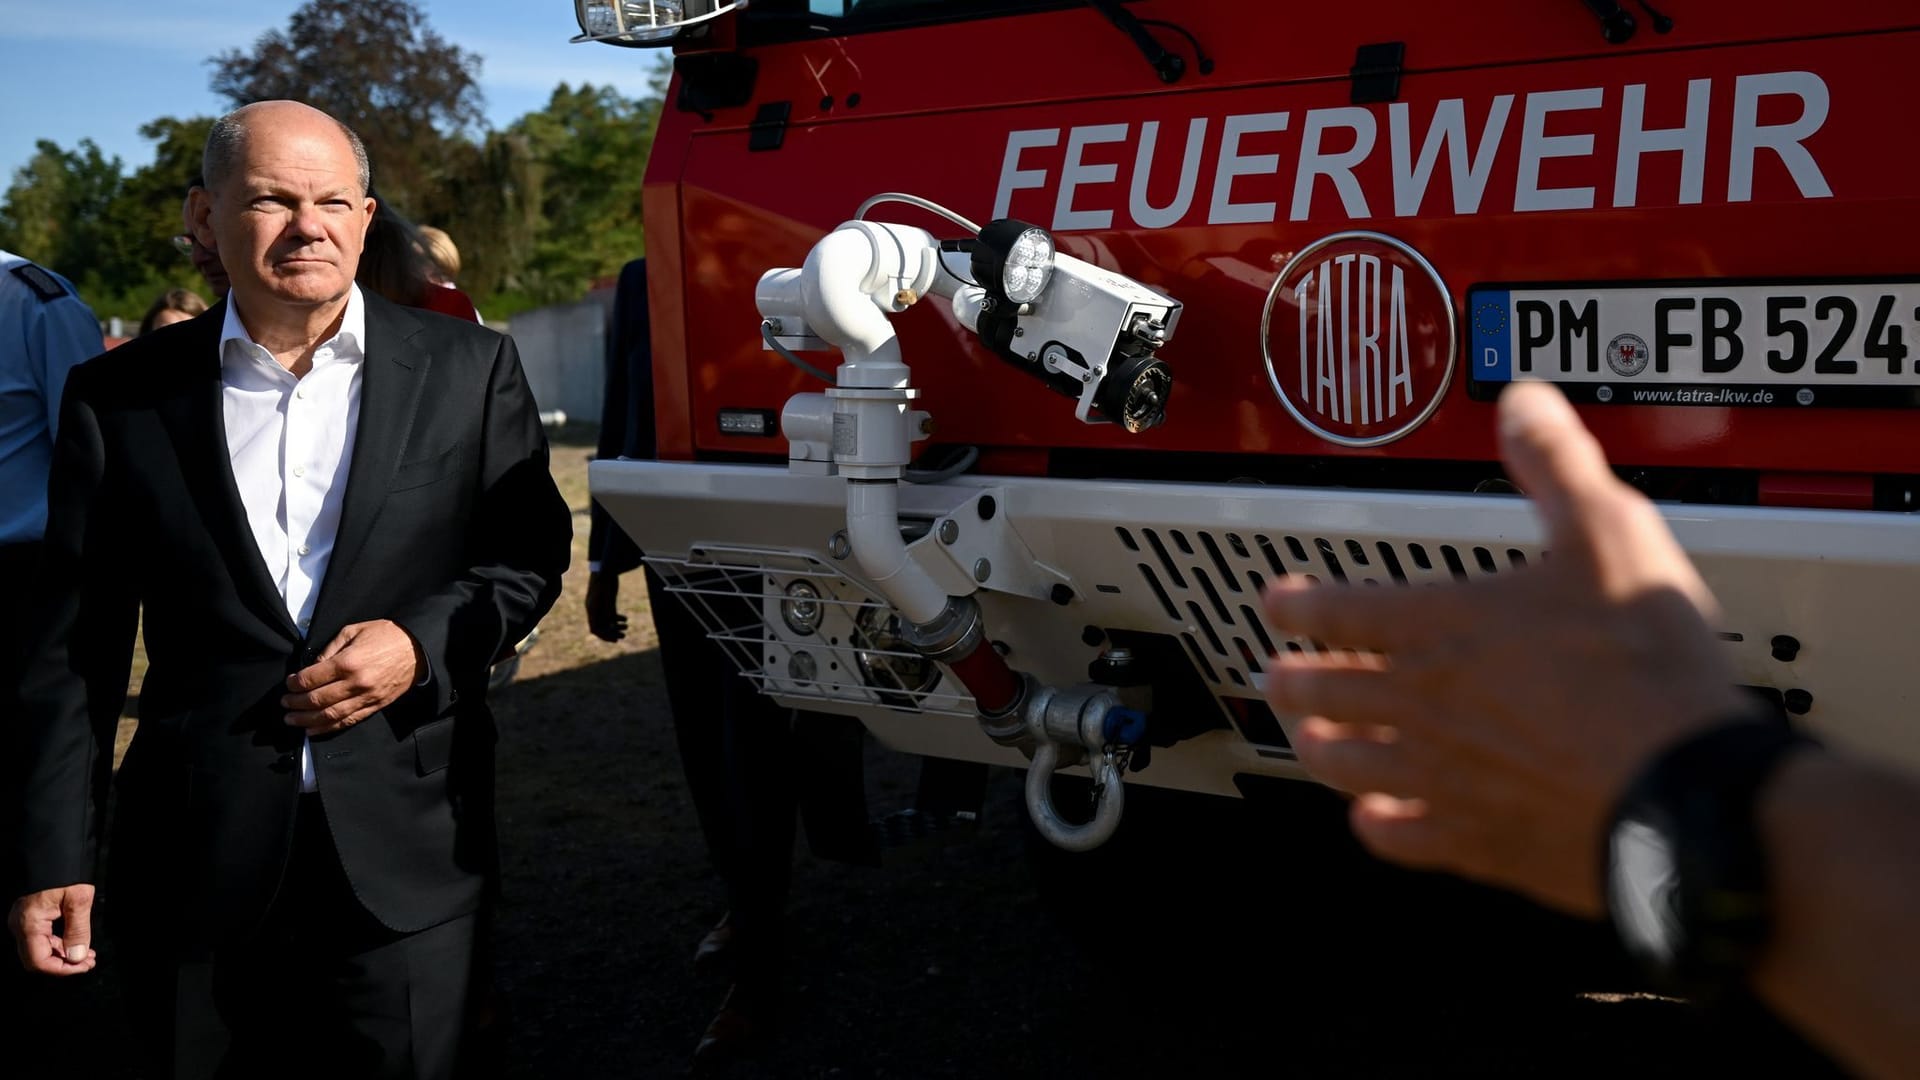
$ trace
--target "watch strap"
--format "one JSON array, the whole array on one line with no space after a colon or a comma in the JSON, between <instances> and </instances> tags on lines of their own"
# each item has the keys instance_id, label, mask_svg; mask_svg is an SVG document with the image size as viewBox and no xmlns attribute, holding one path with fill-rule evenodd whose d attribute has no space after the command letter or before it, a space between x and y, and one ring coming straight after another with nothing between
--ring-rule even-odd
<instances>
[{"instance_id":1,"label":"watch strap","mask_svg":"<svg viewBox=\"0 0 1920 1080\"><path fill-rule=\"evenodd\" d=\"M1678 947L1666 956L1656 956L1623 941L1662 987L1696 998L1714 998L1742 984L1771 927L1766 855L1755 816L1759 792L1783 760L1795 751L1818 742L1784 723L1777 712L1756 710L1739 713L1669 746L1650 761L1622 796L1608 830L1608 837L1626 821L1658 821L1670 835L1678 878L1677 915L1681 932ZM1602 866L1611 881L1611 843Z\"/></svg>"}]
</instances>

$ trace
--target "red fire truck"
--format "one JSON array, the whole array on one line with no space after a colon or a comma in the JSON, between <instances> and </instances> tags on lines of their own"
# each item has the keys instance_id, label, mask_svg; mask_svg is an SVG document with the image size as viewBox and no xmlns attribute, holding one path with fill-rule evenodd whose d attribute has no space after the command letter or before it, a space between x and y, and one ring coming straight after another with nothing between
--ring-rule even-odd
<instances>
[{"instance_id":1,"label":"red fire truck","mask_svg":"<svg viewBox=\"0 0 1920 1080\"><path fill-rule=\"evenodd\" d=\"M1570 395L1625 477L1657 500L1725 607L1724 646L1744 679L1836 745L1920 765L1901 657L1920 651L1920 411L1920 148L1904 132L1906 59L1920 52L1920 18L1898 0L1821 5L1713 0L1501 0L1310 5L1201 0L751 0L575 0L583 40L673 47L675 74L645 182L660 462L596 462L592 489L763 691L791 705L857 716L886 744L922 755L1030 766L1027 806L1048 840L1082 850L1110 835L1130 782L1232 796L1255 777L1298 777L1286 727L1261 701L1263 669L1276 651L1313 649L1262 624L1259 590L1290 574L1383 588L1509 573L1543 557L1540 527L1497 463L1492 401L1514 379L1552 380ZM1047 780L1055 769L1090 770L1100 792L1089 820L1058 812Z\"/></svg>"}]
</instances>

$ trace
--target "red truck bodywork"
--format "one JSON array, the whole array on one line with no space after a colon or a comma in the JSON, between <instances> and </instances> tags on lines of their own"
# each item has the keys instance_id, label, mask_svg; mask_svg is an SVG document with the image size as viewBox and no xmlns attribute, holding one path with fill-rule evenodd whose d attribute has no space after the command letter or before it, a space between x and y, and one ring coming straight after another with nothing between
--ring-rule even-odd
<instances>
[{"instance_id":1,"label":"red truck bodywork","mask_svg":"<svg viewBox=\"0 0 1920 1080\"><path fill-rule=\"evenodd\" d=\"M1662 282L1691 279L1853 279L1920 274L1920 143L1904 133L1912 99L1906 66L1920 49L1913 5L1887 0L1823 5L1670 0L1675 29L1611 45L1577 0L1494 0L1447 8L1416 0L1337 5L1144 0L1128 10L1181 24L1207 49L1215 68L1163 86L1132 43L1090 7L1067 5L989 18L953 18L956 3L927 11L948 21L743 47L759 66L749 102L700 114L667 106L645 182L660 454L668 460L784 453L780 439L722 435L720 409L778 409L810 381L760 346L753 286L762 268L798 265L811 245L877 190L914 191L980 220L1003 213L1054 229L1063 250L1175 295L1186 305L1176 340L1163 351L1177 379L1165 425L1142 435L1073 423L1058 397L1018 377L943 310L911 312L898 326L926 406L941 418L936 441L981 445L994 472L1041 473L1056 450L1270 456L1276 460L1492 462L1492 404L1457 370L1431 418L1400 440L1369 449L1332 445L1294 421L1277 401L1260 354L1261 312L1272 277L1292 253L1328 234L1353 229L1386 233L1424 254L1450 288L1461 338L1468 333L1467 291L1488 282ZM1914 413L1904 408L1640 407L1584 406L1585 418L1620 465L1761 471L1766 500L1859 506L1864 475L1920 473ZM1648 150L1618 169L1628 88L1645 102L1639 130L1682 129L1694 94L1704 97L1703 148ZM1352 106L1350 68L1361 45L1403 41L1406 59L1395 102ZM768 101L791 107L778 149L750 150L751 122ZM1824 93L1825 117L1784 151L1764 142L1816 108L1794 85ZM1178 467L1193 478L1227 479L1234 466L1197 457ZM1466 138L1428 146L1432 128L1457 115ZM920 212L894 206L894 218L958 233ZM1144 228L1133 206L1143 198L1150 218L1173 223ZM1422 153L1438 149L1425 178L1414 178ZM1522 153L1529 134L1547 140L1538 156Z\"/></svg>"},{"instance_id":2,"label":"red truck bodywork","mask_svg":"<svg viewBox=\"0 0 1920 1080\"><path fill-rule=\"evenodd\" d=\"M1826 4L1653 0L1675 23L1612 43L1584 0L1312 5L1146 0L1122 5L1188 66L1164 83L1141 47L1094 6L1048 0L856 0L822 23L764 0L684 36L645 183L659 462L595 462L592 490L756 685L785 704L858 716L886 745L932 756L1023 766L1023 755L981 734L976 700L953 676L883 642L903 609L859 558L884 542L849 543L856 512L842 447L813 453L803 427L824 386L762 345L761 274L804 265L814 244L881 191L926 196L978 221L1012 216L1050 230L1061 252L1157 290L1182 304L1160 356L1174 375L1164 423L1139 433L1074 419L1074 404L990 350L941 295L885 292L902 353L937 443L981 450L972 469L927 471L899 487L898 523L913 571L979 608L985 633L1014 670L1049 688L1078 687L1109 648L1152 659L1151 764L1126 782L1232 795L1245 777L1301 777L1284 728L1261 697L1270 652L1319 647L1264 625L1256 596L1283 575L1389 587L1486 578L1538 563L1548 541L1497 462L1493 400L1506 377L1561 381L1623 475L1651 494L1721 604L1718 630L1736 676L1833 744L1920 770L1919 690L1904 678L1920 590L1920 391L1920 146L1907 134L1909 58L1920 54L1920 11L1892 0ZM776 416L799 401L796 457L775 425L754 436L722 432L721 413ZM914 661L933 674L913 697L869 670L876 657ZM869 215L957 239L972 230L896 203ZM795 588L837 604L830 626L794 625ZM1037 303L1033 323L1095 304L1072 286ZM1057 341L1001 339L1010 354L1030 360Z\"/></svg>"}]
</instances>

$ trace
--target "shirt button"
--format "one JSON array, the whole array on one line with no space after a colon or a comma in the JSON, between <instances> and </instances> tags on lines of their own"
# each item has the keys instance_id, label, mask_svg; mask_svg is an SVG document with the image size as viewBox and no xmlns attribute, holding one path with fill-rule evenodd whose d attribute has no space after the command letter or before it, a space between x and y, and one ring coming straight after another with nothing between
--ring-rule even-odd
<instances>
[{"instance_id":1,"label":"shirt button","mask_svg":"<svg viewBox=\"0 0 1920 1080\"><path fill-rule=\"evenodd\" d=\"M303 465L296 465L292 471L294 476L303 478L306 473L306 467Z\"/></svg>"},{"instance_id":2,"label":"shirt button","mask_svg":"<svg viewBox=\"0 0 1920 1080\"><path fill-rule=\"evenodd\" d=\"M296 390L296 398L305 399L308 395L307 390L303 385Z\"/></svg>"},{"instance_id":3,"label":"shirt button","mask_svg":"<svg viewBox=\"0 0 1920 1080\"><path fill-rule=\"evenodd\" d=\"M310 546L303 544L298 549L298 554L302 556L306 556L310 554Z\"/></svg>"}]
</instances>

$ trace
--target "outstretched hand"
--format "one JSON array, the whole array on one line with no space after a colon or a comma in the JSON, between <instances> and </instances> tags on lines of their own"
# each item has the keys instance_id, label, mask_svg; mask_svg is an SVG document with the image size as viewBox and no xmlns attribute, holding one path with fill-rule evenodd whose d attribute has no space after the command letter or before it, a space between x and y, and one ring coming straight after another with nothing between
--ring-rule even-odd
<instances>
[{"instance_id":1,"label":"outstretched hand","mask_svg":"<svg viewBox=\"0 0 1920 1080\"><path fill-rule=\"evenodd\" d=\"M1660 747L1739 708L1742 700L1711 624L1718 614L1713 598L1651 502L1614 477L1599 446L1558 391L1544 384L1520 384L1500 401L1500 438L1510 476L1532 497L1545 526L1551 559L1492 580L1427 588L1369 589L1276 582L1264 600L1277 630L1360 651L1281 655L1274 662L1266 694L1277 713L1302 717L1291 740L1302 761L1320 780L1357 796L1351 815L1356 834L1377 855L1408 865L1445 870L1521 891L1570 912L1597 916L1602 910L1598 855L1608 813L1636 770Z\"/></svg>"}]
</instances>

